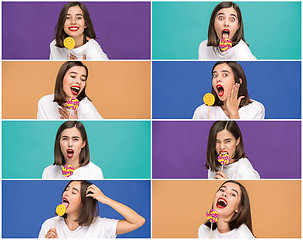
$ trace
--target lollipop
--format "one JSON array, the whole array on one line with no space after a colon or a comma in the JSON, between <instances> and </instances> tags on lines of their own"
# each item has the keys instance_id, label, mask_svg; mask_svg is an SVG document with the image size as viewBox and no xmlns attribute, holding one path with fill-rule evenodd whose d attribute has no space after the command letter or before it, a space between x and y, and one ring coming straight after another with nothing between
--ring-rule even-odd
<instances>
[{"instance_id":1,"label":"lollipop","mask_svg":"<svg viewBox=\"0 0 303 240\"><path fill-rule=\"evenodd\" d=\"M225 51L226 51L230 48L232 47L232 42L227 38L223 38L225 39L220 40L219 44L220 50L224 52Z\"/></svg>"},{"instance_id":2,"label":"lollipop","mask_svg":"<svg viewBox=\"0 0 303 240\"><path fill-rule=\"evenodd\" d=\"M66 104L69 109L74 110L78 109L79 105L79 100L76 98L69 98Z\"/></svg>"},{"instance_id":3,"label":"lollipop","mask_svg":"<svg viewBox=\"0 0 303 240\"><path fill-rule=\"evenodd\" d=\"M219 157L218 155L218 160L222 165L222 170L220 171L223 171L223 165L227 165L228 164L230 160L230 155L229 157L228 153L224 152L225 153L220 153Z\"/></svg>"},{"instance_id":4,"label":"lollipop","mask_svg":"<svg viewBox=\"0 0 303 240\"><path fill-rule=\"evenodd\" d=\"M63 216L65 214L66 208L63 204L61 204L56 207L56 212L58 216Z\"/></svg>"},{"instance_id":5,"label":"lollipop","mask_svg":"<svg viewBox=\"0 0 303 240\"><path fill-rule=\"evenodd\" d=\"M213 209L211 209L206 212L207 221L208 219L211 223L211 227L210 238L212 238L212 231L213 223L216 223L218 221L219 215L217 211Z\"/></svg>"},{"instance_id":6,"label":"lollipop","mask_svg":"<svg viewBox=\"0 0 303 240\"><path fill-rule=\"evenodd\" d=\"M64 39L63 44L68 50L68 59L71 59L70 52L70 50L74 48L75 46L75 40L73 38L69 37L68 37Z\"/></svg>"},{"instance_id":7,"label":"lollipop","mask_svg":"<svg viewBox=\"0 0 303 240\"><path fill-rule=\"evenodd\" d=\"M66 165L62 167L62 173L64 177L71 177L69 176L73 175L74 171L73 167L70 165Z\"/></svg>"},{"instance_id":8,"label":"lollipop","mask_svg":"<svg viewBox=\"0 0 303 240\"><path fill-rule=\"evenodd\" d=\"M214 95L210 93L206 93L203 98L204 103L208 106L208 119L210 119L210 106L211 106L215 103L215 99Z\"/></svg>"}]
</instances>

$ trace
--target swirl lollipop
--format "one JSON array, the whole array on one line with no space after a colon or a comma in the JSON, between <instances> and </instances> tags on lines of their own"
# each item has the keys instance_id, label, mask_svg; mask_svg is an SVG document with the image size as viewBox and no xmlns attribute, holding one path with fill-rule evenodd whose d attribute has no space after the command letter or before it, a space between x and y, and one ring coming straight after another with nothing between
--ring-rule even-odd
<instances>
[{"instance_id":1,"label":"swirl lollipop","mask_svg":"<svg viewBox=\"0 0 303 240\"><path fill-rule=\"evenodd\" d=\"M57 222L58 224L59 216L63 216L64 215L66 211L66 207L62 204L61 204L57 206L56 209L56 213L58 216L56 223L54 228L56 228Z\"/></svg>"},{"instance_id":2,"label":"swirl lollipop","mask_svg":"<svg viewBox=\"0 0 303 240\"><path fill-rule=\"evenodd\" d=\"M213 209L209 209L206 213L206 214L207 221L208 219L211 223L211 229L210 238L212 238L212 231L213 223L216 223L218 221L219 215L217 211Z\"/></svg>"},{"instance_id":3,"label":"swirl lollipop","mask_svg":"<svg viewBox=\"0 0 303 240\"><path fill-rule=\"evenodd\" d=\"M78 109L79 105L79 100L76 98L71 97L73 98L69 98L66 103L66 105L69 109L74 110Z\"/></svg>"},{"instance_id":4,"label":"swirl lollipop","mask_svg":"<svg viewBox=\"0 0 303 240\"><path fill-rule=\"evenodd\" d=\"M230 160L230 157L228 153L224 152L225 153L220 153L218 157L218 161L222 164L222 170L220 171L223 171L223 166L228 164Z\"/></svg>"},{"instance_id":5,"label":"swirl lollipop","mask_svg":"<svg viewBox=\"0 0 303 240\"><path fill-rule=\"evenodd\" d=\"M62 167L62 173L64 177L71 177L69 176L73 175L74 171L73 167L70 165L66 165Z\"/></svg>"},{"instance_id":6,"label":"swirl lollipop","mask_svg":"<svg viewBox=\"0 0 303 240\"><path fill-rule=\"evenodd\" d=\"M220 49L222 52L226 51L232 47L232 42L227 38L222 38L224 39L220 40L219 45Z\"/></svg>"},{"instance_id":7,"label":"swirl lollipop","mask_svg":"<svg viewBox=\"0 0 303 240\"><path fill-rule=\"evenodd\" d=\"M208 119L210 119L210 106L212 106L215 102L215 98L213 94L211 93L206 93L203 98L204 103L208 106Z\"/></svg>"},{"instance_id":8,"label":"swirl lollipop","mask_svg":"<svg viewBox=\"0 0 303 240\"><path fill-rule=\"evenodd\" d=\"M75 46L75 40L73 38L69 37L68 37L64 39L63 44L68 50L68 59L71 59L70 52L70 50L74 48Z\"/></svg>"}]
</instances>

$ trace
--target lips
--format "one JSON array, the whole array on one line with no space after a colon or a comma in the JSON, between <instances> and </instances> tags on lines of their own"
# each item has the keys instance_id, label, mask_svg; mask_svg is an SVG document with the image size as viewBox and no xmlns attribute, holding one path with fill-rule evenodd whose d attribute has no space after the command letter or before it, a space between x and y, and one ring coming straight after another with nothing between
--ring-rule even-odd
<instances>
[{"instance_id":1,"label":"lips","mask_svg":"<svg viewBox=\"0 0 303 240\"><path fill-rule=\"evenodd\" d=\"M72 86L70 87L72 94L77 96L79 94L80 88L79 86Z\"/></svg>"},{"instance_id":2,"label":"lips","mask_svg":"<svg viewBox=\"0 0 303 240\"><path fill-rule=\"evenodd\" d=\"M221 209L225 208L228 204L226 199L222 198L219 198L217 201L216 206Z\"/></svg>"},{"instance_id":3,"label":"lips","mask_svg":"<svg viewBox=\"0 0 303 240\"><path fill-rule=\"evenodd\" d=\"M68 28L68 29L73 32L80 30L79 29L79 27L73 26L71 27Z\"/></svg>"},{"instance_id":4,"label":"lips","mask_svg":"<svg viewBox=\"0 0 303 240\"><path fill-rule=\"evenodd\" d=\"M224 89L222 85L218 84L216 87L218 96L220 97L224 95Z\"/></svg>"},{"instance_id":5,"label":"lips","mask_svg":"<svg viewBox=\"0 0 303 240\"><path fill-rule=\"evenodd\" d=\"M70 158L72 158L74 154L74 150L72 149L67 149L67 156Z\"/></svg>"},{"instance_id":6,"label":"lips","mask_svg":"<svg viewBox=\"0 0 303 240\"><path fill-rule=\"evenodd\" d=\"M229 39L229 37L230 31L227 29L223 29L222 32L222 39L227 39L225 38Z\"/></svg>"},{"instance_id":7,"label":"lips","mask_svg":"<svg viewBox=\"0 0 303 240\"><path fill-rule=\"evenodd\" d=\"M66 208L67 209L69 205L69 202L67 198L63 198L62 201L62 203Z\"/></svg>"}]
</instances>

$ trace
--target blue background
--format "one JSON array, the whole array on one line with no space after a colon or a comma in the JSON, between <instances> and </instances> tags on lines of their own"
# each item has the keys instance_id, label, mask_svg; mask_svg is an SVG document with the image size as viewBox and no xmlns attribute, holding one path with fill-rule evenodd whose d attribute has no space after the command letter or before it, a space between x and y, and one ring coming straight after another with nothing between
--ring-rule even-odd
<instances>
[{"instance_id":1,"label":"blue background","mask_svg":"<svg viewBox=\"0 0 303 240\"><path fill-rule=\"evenodd\" d=\"M191 119L196 108L203 103L202 99L205 93L211 92L212 80L212 75L211 70L215 62L207 61L200 62L194 61L155 61L152 66L153 82L152 103L153 109L152 113L153 119ZM276 119L301 119L301 63L297 61L242 61L240 63L246 75L248 86L249 97L260 102L265 106L265 118Z\"/></svg>"},{"instance_id":2,"label":"blue background","mask_svg":"<svg viewBox=\"0 0 303 240\"><path fill-rule=\"evenodd\" d=\"M55 210L58 204L62 203L62 192L69 181L61 180L2 180L2 238L37 238L43 222L47 219L55 216ZM101 189L104 194L111 198L128 206L145 218L146 222L142 227L132 232L118 236L118 237L129 238L139 237L140 238L151 238L150 223L151 205L150 180L101 180L92 182ZM121 220L124 219L120 214L110 207L106 205L100 204L100 211L99 215L102 217L117 219Z\"/></svg>"}]
</instances>

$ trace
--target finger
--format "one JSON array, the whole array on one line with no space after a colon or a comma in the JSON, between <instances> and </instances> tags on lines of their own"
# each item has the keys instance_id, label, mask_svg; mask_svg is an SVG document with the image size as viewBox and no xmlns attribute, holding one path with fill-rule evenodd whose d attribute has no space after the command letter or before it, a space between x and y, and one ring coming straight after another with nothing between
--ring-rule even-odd
<instances>
[{"instance_id":1,"label":"finger","mask_svg":"<svg viewBox=\"0 0 303 240\"><path fill-rule=\"evenodd\" d=\"M74 117L72 118L77 119L78 119L77 112L76 108L74 111Z\"/></svg>"},{"instance_id":2,"label":"finger","mask_svg":"<svg viewBox=\"0 0 303 240\"><path fill-rule=\"evenodd\" d=\"M59 108L59 113L63 118L67 119L68 118L68 114L69 112L64 108Z\"/></svg>"},{"instance_id":3,"label":"finger","mask_svg":"<svg viewBox=\"0 0 303 240\"><path fill-rule=\"evenodd\" d=\"M240 105L241 101L241 100L245 98L245 96L240 96L238 99L238 107Z\"/></svg>"}]
</instances>

